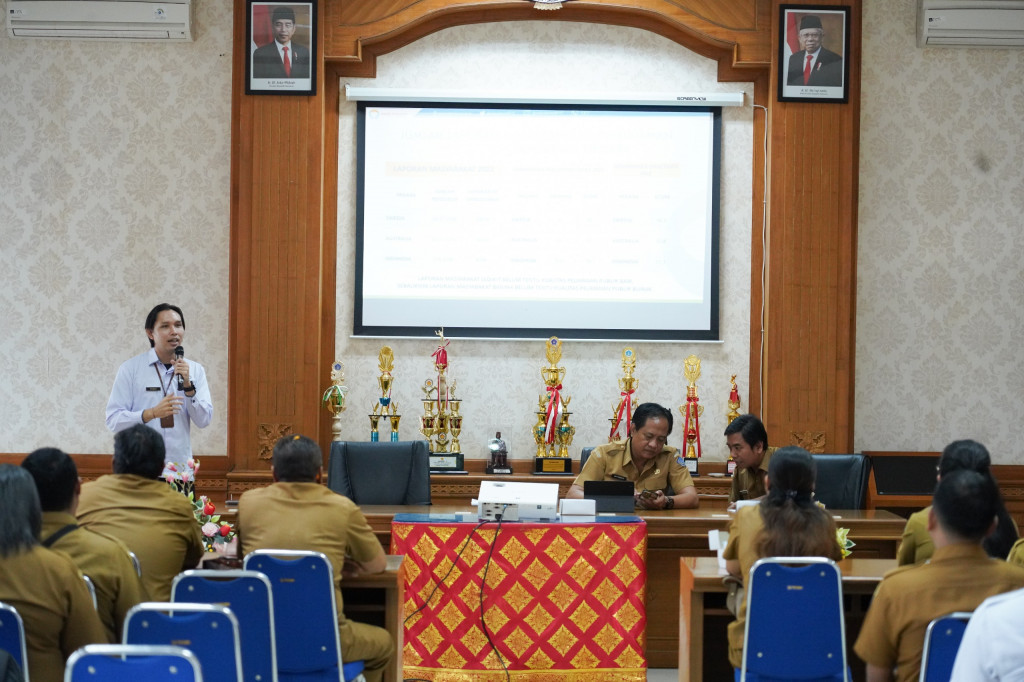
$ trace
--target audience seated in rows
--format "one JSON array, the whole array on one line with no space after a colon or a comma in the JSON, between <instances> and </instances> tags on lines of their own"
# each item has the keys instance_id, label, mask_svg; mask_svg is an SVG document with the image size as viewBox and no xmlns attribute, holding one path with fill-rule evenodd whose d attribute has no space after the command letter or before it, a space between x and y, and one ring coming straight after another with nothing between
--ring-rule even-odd
<instances>
[{"instance_id":1,"label":"audience seated in rows","mask_svg":"<svg viewBox=\"0 0 1024 682\"><path fill-rule=\"evenodd\" d=\"M940 480L943 475L956 470L971 470L991 477L991 457L985 446L973 440L959 440L951 443L944 449L939 461L936 480ZM927 529L930 506L913 514L909 517L897 555L898 565L921 564L930 559L934 551L934 547ZM994 532L987 536L983 542L983 546L988 555L1000 559L1006 559L1012 547L1018 538L1017 526L1007 511L1000 495L998 501L998 523Z\"/></svg>"},{"instance_id":2,"label":"audience seated in rows","mask_svg":"<svg viewBox=\"0 0 1024 682\"><path fill-rule=\"evenodd\" d=\"M65 553L92 582L95 587L97 611L111 641L120 642L124 618L131 607L146 600L141 583L125 545L118 540L78 526L75 514L80 493L80 482L76 465L70 456L56 448L44 448L33 451L20 465L30 473L35 482L42 508L42 530L40 541L43 546Z\"/></svg>"},{"instance_id":3,"label":"audience seated in rows","mask_svg":"<svg viewBox=\"0 0 1024 682\"><path fill-rule=\"evenodd\" d=\"M730 525L728 543L723 553L727 571L747 584L751 567L759 559L768 557L818 556L838 561L841 557L841 549L837 540L835 523L831 515L814 502L815 466L812 456L803 448L790 446L778 449L771 458L764 482L767 493L759 505L740 507ZM746 603L742 596L738 601L735 621L728 625L729 655L730 664L737 669L742 665Z\"/></svg>"},{"instance_id":4,"label":"audience seated in rows","mask_svg":"<svg viewBox=\"0 0 1024 682\"><path fill-rule=\"evenodd\" d=\"M78 521L84 527L122 541L140 559L142 582L150 600L169 601L173 579L179 572L196 566L204 551L200 530L195 520L191 503L160 478L164 465L164 441L160 434L147 426L139 424L114 434L113 473L82 485L77 512Z\"/></svg>"},{"instance_id":5,"label":"audience seated in rows","mask_svg":"<svg viewBox=\"0 0 1024 682\"><path fill-rule=\"evenodd\" d=\"M991 476L968 470L956 470L942 475L936 488L927 527L935 548L931 560L925 564L898 567L886 575L876 590L854 648L867 665L867 682L883 682L894 679L907 682L919 677L925 635L928 623L933 619L951 612L971 612L987 597L1024 587L1024 568L988 556L982 546L983 540L996 529L999 504L999 490Z\"/></svg>"},{"instance_id":6,"label":"audience seated in rows","mask_svg":"<svg viewBox=\"0 0 1024 682\"><path fill-rule=\"evenodd\" d=\"M88 644L108 643L108 637L93 605L90 594L79 570L66 555L43 547L38 543L43 519L37 490L31 475L23 468L10 464L0 464L0 600L14 607L23 620L27 642L28 670L32 682L62 682L66 659L77 649Z\"/></svg>"},{"instance_id":7,"label":"audience seated in rows","mask_svg":"<svg viewBox=\"0 0 1024 682\"><path fill-rule=\"evenodd\" d=\"M349 499L330 490L323 485L322 454L318 445L306 436L285 436L275 444L272 459L273 484L265 488L244 492L239 501L237 523L240 554L260 549L312 550L324 553L332 563L342 654L345 661L364 660L366 682L380 682L384 668L395 654L395 644L387 631L381 628L348 620L344 615L341 588L343 572L376 573L386 569L386 558L380 544L358 506Z\"/></svg>"}]
</instances>

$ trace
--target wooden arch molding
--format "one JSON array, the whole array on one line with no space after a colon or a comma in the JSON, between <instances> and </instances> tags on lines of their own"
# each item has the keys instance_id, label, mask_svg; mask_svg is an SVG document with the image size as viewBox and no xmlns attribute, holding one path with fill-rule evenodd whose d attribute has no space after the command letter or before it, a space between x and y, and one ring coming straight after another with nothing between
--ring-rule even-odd
<instances>
[{"instance_id":1,"label":"wooden arch molding","mask_svg":"<svg viewBox=\"0 0 1024 682\"><path fill-rule=\"evenodd\" d=\"M228 445L230 493L269 481L269 463L258 455L269 431L316 434L324 448L330 443L330 417L315 398L328 383L335 350L338 116L341 76L374 77L377 57L447 27L499 21L574 21L634 27L654 32L717 62L719 81L754 82L753 102L767 109L754 111L754 139L768 144L753 144L749 401L745 408L763 416L775 446L784 444L783 434L813 432L823 434L825 452L848 452L852 446L857 199L859 136L861 0L819 0L817 4L851 7L849 104L775 103L778 0L568 0L560 10L536 11L531 0L319 0L318 36L322 58L315 97L255 96L245 95L246 16L247 0L234 0L232 123ZM766 255L768 260L766 296L762 296L761 269ZM770 226L762 249L761 225Z\"/></svg>"}]
</instances>

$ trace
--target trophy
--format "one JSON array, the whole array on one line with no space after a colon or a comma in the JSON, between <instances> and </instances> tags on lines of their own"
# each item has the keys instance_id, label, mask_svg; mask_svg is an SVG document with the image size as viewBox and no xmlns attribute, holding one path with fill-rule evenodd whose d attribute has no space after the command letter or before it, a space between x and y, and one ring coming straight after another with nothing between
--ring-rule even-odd
<instances>
[{"instance_id":1,"label":"trophy","mask_svg":"<svg viewBox=\"0 0 1024 682\"><path fill-rule=\"evenodd\" d=\"M428 441L429 457L429 469L431 473L443 473L466 474L464 467L464 457L459 440L462 428L462 417L459 413L461 402L456 396L456 381L447 379L448 359L447 347L449 342L444 336L443 328L434 333L440 338L438 347L432 354L437 375L436 384L434 380L427 378L420 390L425 394L421 400L423 405L424 413L420 418L420 431Z\"/></svg>"},{"instance_id":2,"label":"trophy","mask_svg":"<svg viewBox=\"0 0 1024 682\"><path fill-rule=\"evenodd\" d=\"M629 436L633 405L635 404L635 391L638 385L638 380L632 376L636 366L636 355L632 347L625 347L622 352L622 365L624 376L618 380L620 391L620 398L618 403L613 409L613 415L610 419L611 427L608 438L609 442L624 439Z\"/></svg>"},{"instance_id":3,"label":"trophy","mask_svg":"<svg viewBox=\"0 0 1024 682\"><path fill-rule=\"evenodd\" d=\"M741 403L736 382L736 375L732 375L730 380L731 384L731 388L728 400L728 406L729 410L727 414L727 423L731 423L734 419L740 416L739 409ZM736 462L730 454L727 463L727 475L732 476L735 472L736 466Z\"/></svg>"},{"instance_id":4,"label":"trophy","mask_svg":"<svg viewBox=\"0 0 1024 682\"><path fill-rule=\"evenodd\" d=\"M344 379L344 365L339 361L335 361L332 366L331 376L332 384L324 393L322 397L322 403L332 415L332 441L341 441L341 414L346 408L345 399L348 388L343 385Z\"/></svg>"},{"instance_id":5,"label":"trophy","mask_svg":"<svg viewBox=\"0 0 1024 682\"><path fill-rule=\"evenodd\" d=\"M391 372L394 366L394 360L392 348L383 345L378 356L380 375L377 380L382 395L375 404L369 417L371 424L371 442L379 442L379 427L382 417L390 426L391 431L390 438L391 442L398 442L399 438L398 428L401 416L397 410L397 403L392 401L391 394L393 379Z\"/></svg>"},{"instance_id":6,"label":"trophy","mask_svg":"<svg viewBox=\"0 0 1024 682\"><path fill-rule=\"evenodd\" d=\"M703 412L703 406L699 405L699 400L697 394L696 381L701 375L700 360L696 355L690 355L684 361L684 375L688 381L686 404L678 407L684 418L684 462L692 476L698 475L698 460L701 455L700 430L699 418Z\"/></svg>"},{"instance_id":7,"label":"trophy","mask_svg":"<svg viewBox=\"0 0 1024 682\"><path fill-rule=\"evenodd\" d=\"M558 366L562 353L562 342L556 337L551 337L546 343L545 355L549 365L541 370L541 376L545 383L545 394L541 394L538 401L537 422L532 429L537 448L533 474L563 474L572 473L572 460L567 450L573 439L575 428L568 423L570 414L568 407L571 397L561 397L562 381L566 371L565 367Z\"/></svg>"}]
</instances>

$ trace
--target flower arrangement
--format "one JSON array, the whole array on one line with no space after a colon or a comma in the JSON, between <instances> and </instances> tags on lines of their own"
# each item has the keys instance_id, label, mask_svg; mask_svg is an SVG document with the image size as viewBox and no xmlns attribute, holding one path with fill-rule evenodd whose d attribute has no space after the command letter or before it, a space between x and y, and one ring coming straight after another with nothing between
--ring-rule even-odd
<instances>
[{"instance_id":1,"label":"flower arrangement","mask_svg":"<svg viewBox=\"0 0 1024 682\"><path fill-rule=\"evenodd\" d=\"M841 550L842 558L845 558L852 553L852 548L856 544L848 538L849 529L845 528L837 528L836 534L836 538Z\"/></svg>"},{"instance_id":2,"label":"flower arrangement","mask_svg":"<svg viewBox=\"0 0 1024 682\"><path fill-rule=\"evenodd\" d=\"M194 494L190 494L189 498L193 505L193 511L197 522L200 526L204 545L207 551L215 551L218 545L228 545L236 536L235 528L227 522L222 522L214 504L205 495L194 500Z\"/></svg>"},{"instance_id":3,"label":"flower arrangement","mask_svg":"<svg viewBox=\"0 0 1024 682\"><path fill-rule=\"evenodd\" d=\"M200 466L198 460L189 459L184 468L180 472L174 463L168 463L167 468L173 473L166 475L166 481L173 489L187 497L193 507L193 514L200 527L202 538L206 551L210 552L222 549L237 536L233 524L221 521L220 515L216 513L216 506L205 496L195 497L195 478Z\"/></svg>"}]
</instances>

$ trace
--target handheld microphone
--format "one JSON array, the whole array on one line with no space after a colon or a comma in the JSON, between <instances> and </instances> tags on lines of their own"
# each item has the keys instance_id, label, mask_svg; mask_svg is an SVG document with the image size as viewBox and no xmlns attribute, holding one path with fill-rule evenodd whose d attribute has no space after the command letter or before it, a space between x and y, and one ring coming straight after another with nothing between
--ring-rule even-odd
<instances>
[{"instance_id":1,"label":"handheld microphone","mask_svg":"<svg viewBox=\"0 0 1024 682\"><path fill-rule=\"evenodd\" d=\"M175 348L175 356L176 360L181 360L184 356L184 351L183 346L180 345ZM179 372L177 375L177 388L180 392L184 390L184 383L182 375Z\"/></svg>"}]
</instances>

